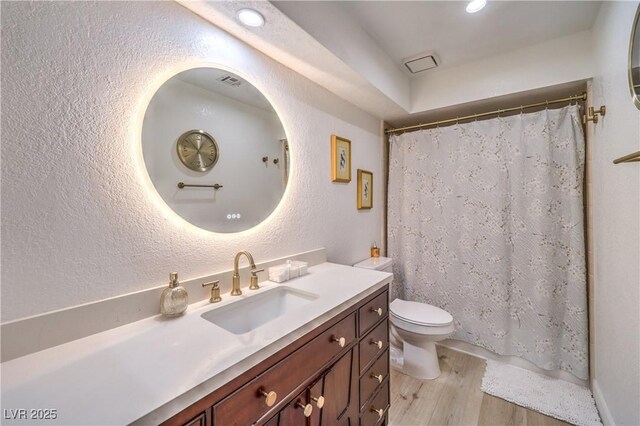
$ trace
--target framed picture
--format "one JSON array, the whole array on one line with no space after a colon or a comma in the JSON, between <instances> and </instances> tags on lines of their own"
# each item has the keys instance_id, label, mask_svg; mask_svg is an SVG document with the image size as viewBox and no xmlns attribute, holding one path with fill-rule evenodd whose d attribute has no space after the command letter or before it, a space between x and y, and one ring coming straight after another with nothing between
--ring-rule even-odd
<instances>
[{"instance_id":1,"label":"framed picture","mask_svg":"<svg viewBox=\"0 0 640 426\"><path fill-rule=\"evenodd\" d=\"M357 172L357 209L372 209L373 191L373 174L369 171L358 169Z\"/></svg>"},{"instance_id":2,"label":"framed picture","mask_svg":"<svg viewBox=\"0 0 640 426\"><path fill-rule=\"evenodd\" d=\"M351 182L351 141L332 134L331 140L332 182Z\"/></svg>"}]
</instances>

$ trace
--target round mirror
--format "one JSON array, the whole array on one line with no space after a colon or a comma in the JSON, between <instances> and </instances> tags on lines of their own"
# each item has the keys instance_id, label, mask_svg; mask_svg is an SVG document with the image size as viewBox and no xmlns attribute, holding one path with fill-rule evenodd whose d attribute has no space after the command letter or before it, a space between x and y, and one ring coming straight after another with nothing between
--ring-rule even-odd
<instances>
[{"instance_id":1,"label":"round mirror","mask_svg":"<svg viewBox=\"0 0 640 426\"><path fill-rule=\"evenodd\" d=\"M640 109L640 27L640 7L639 5L635 18L631 35L629 58L629 82L631 91L635 105Z\"/></svg>"},{"instance_id":2,"label":"round mirror","mask_svg":"<svg viewBox=\"0 0 640 426\"><path fill-rule=\"evenodd\" d=\"M152 97L144 116L141 139L143 156L147 171L157 191L170 208L183 218L194 225L210 231L225 233L242 231L254 227L270 215L283 197L289 174L289 148L283 125L270 103L260 91L238 75L225 70L213 68L195 68L177 74L165 82Z\"/></svg>"}]
</instances>

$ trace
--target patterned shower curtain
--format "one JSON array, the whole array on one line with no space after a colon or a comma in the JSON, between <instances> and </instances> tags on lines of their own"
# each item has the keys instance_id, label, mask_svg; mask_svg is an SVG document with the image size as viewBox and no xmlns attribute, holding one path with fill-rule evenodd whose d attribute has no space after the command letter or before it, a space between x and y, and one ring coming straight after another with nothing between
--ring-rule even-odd
<instances>
[{"instance_id":1,"label":"patterned shower curtain","mask_svg":"<svg viewBox=\"0 0 640 426\"><path fill-rule=\"evenodd\" d=\"M428 303L446 309L454 318L456 330L452 338L478 345L498 354L520 356L547 370L562 369L582 379L588 378L587 306L583 200L584 140L578 105L391 136L390 154L388 218L388 252L394 259L395 295L404 299Z\"/></svg>"}]
</instances>

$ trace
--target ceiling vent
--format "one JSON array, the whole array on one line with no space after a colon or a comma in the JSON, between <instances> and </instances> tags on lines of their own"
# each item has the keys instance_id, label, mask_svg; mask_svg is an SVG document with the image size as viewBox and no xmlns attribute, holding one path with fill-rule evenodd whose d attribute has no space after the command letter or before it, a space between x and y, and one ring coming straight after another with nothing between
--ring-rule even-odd
<instances>
[{"instance_id":1,"label":"ceiling vent","mask_svg":"<svg viewBox=\"0 0 640 426\"><path fill-rule=\"evenodd\" d=\"M424 71L437 67L439 64L439 59L434 52L426 52L403 60L403 64L411 74L415 74Z\"/></svg>"},{"instance_id":2,"label":"ceiling vent","mask_svg":"<svg viewBox=\"0 0 640 426\"><path fill-rule=\"evenodd\" d=\"M233 87L237 87L241 85L243 81L239 78L235 76L230 75L226 75L218 79L220 81L229 85Z\"/></svg>"}]
</instances>

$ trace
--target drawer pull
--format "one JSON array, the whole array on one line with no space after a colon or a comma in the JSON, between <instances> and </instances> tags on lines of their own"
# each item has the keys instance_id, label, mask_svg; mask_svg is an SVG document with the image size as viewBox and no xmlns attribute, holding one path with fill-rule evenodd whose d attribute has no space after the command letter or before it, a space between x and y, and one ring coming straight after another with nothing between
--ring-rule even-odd
<instances>
[{"instance_id":1,"label":"drawer pull","mask_svg":"<svg viewBox=\"0 0 640 426\"><path fill-rule=\"evenodd\" d=\"M333 341L337 342L340 347L345 347L346 343L346 339L343 337L338 338L334 337L333 340Z\"/></svg>"},{"instance_id":2,"label":"drawer pull","mask_svg":"<svg viewBox=\"0 0 640 426\"><path fill-rule=\"evenodd\" d=\"M303 413L305 417L310 417L312 413L313 409L312 405L310 404L304 404L300 401L297 401L296 405L295 406L300 408L303 409Z\"/></svg>"},{"instance_id":3,"label":"drawer pull","mask_svg":"<svg viewBox=\"0 0 640 426\"><path fill-rule=\"evenodd\" d=\"M378 416L379 420L380 419L384 416L385 410L383 409L376 409L376 408L372 406L370 410L371 412L375 412Z\"/></svg>"},{"instance_id":4,"label":"drawer pull","mask_svg":"<svg viewBox=\"0 0 640 426\"><path fill-rule=\"evenodd\" d=\"M316 402L317 407L320 409L324 406L325 400L326 399L322 396L318 396L320 397L311 397L311 399L315 402Z\"/></svg>"},{"instance_id":5,"label":"drawer pull","mask_svg":"<svg viewBox=\"0 0 640 426\"><path fill-rule=\"evenodd\" d=\"M377 349L382 349L383 345L383 341L380 340L376 341L372 339L370 342L370 344L375 345L379 348Z\"/></svg>"},{"instance_id":6,"label":"drawer pull","mask_svg":"<svg viewBox=\"0 0 640 426\"><path fill-rule=\"evenodd\" d=\"M277 393L274 391L266 392L262 387L259 391L260 394L265 397L265 403L268 407L272 407L275 403L277 399Z\"/></svg>"},{"instance_id":7,"label":"drawer pull","mask_svg":"<svg viewBox=\"0 0 640 426\"><path fill-rule=\"evenodd\" d=\"M371 307L370 310L370 311L378 314L378 316L382 316L383 312L383 309L381 308L375 308Z\"/></svg>"},{"instance_id":8,"label":"drawer pull","mask_svg":"<svg viewBox=\"0 0 640 426\"><path fill-rule=\"evenodd\" d=\"M378 375L376 375L373 373L371 373L371 377L375 379L380 383L382 383L384 376L382 374Z\"/></svg>"}]
</instances>

